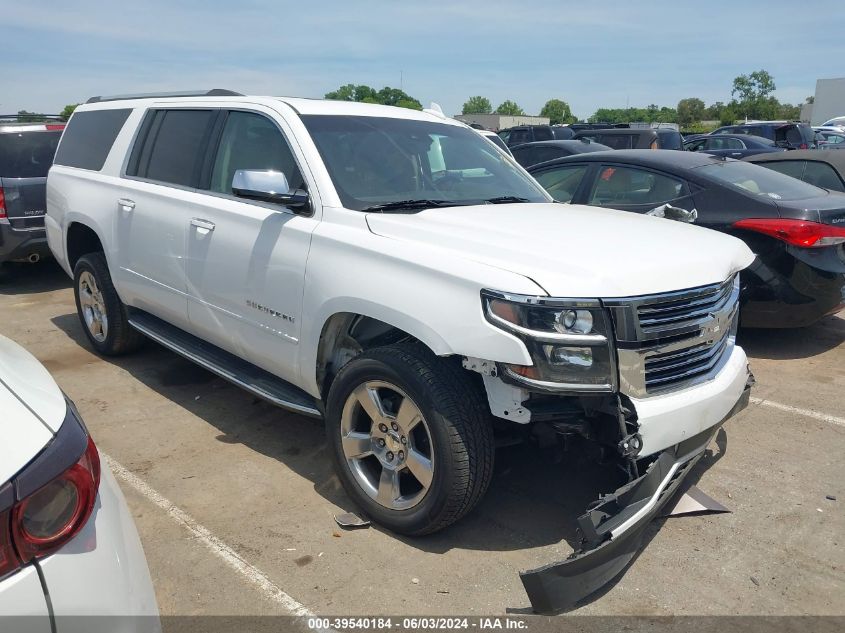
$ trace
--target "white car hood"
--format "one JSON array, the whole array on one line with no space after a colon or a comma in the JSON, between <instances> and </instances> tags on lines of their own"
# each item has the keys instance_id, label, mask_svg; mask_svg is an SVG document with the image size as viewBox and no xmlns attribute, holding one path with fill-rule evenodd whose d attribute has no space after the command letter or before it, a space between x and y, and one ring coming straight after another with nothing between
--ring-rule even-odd
<instances>
[{"instance_id":1,"label":"white car hood","mask_svg":"<svg viewBox=\"0 0 845 633\"><path fill-rule=\"evenodd\" d=\"M63 394L45 368L30 354L11 340L0 335L0 485L9 480L37 455L52 438L64 421L66 406Z\"/></svg>"},{"instance_id":2,"label":"white car hood","mask_svg":"<svg viewBox=\"0 0 845 633\"><path fill-rule=\"evenodd\" d=\"M551 297L606 298L642 295L690 288L722 281L751 263L755 257L742 241L715 231L675 221L627 212L580 205L538 203L534 204L511 204L437 208L410 214L387 213L366 215L370 231L381 236L446 249L458 257L483 263L528 277L545 289Z\"/></svg>"}]
</instances>

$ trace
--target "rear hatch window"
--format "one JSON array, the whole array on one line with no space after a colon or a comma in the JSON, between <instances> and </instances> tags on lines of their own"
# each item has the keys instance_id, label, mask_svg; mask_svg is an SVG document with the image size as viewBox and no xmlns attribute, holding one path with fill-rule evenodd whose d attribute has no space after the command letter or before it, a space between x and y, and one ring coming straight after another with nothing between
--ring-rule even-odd
<instances>
[{"instance_id":1,"label":"rear hatch window","mask_svg":"<svg viewBox=\"0 0 845 633\"><path fill-rule=\"evenodd\" d=\"M776 201L791 201L819 197L824 197L830 195L827 191L787 175L749 163L737 161L715 162L715 163L696 168L696 172L713 180L752 196Z\"/></svg>"},{"instance_id":2,"label":"rear hatch window","mask_svg":"<svg viewBox=\"0 0 845 633\"><path fill-rule=\"evenodd\" d=\"M35 178L46 177L53 160L61 136L62 130L5 132L0 127L0 178Z\"/></svg>"}]
</instances>

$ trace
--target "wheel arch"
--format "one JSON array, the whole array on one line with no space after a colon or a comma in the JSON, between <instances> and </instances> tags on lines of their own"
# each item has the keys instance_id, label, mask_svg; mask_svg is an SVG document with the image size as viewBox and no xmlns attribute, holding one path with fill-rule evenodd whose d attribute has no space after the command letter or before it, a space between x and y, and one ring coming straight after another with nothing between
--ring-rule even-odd
<instances>
[{"instance_id":1,"label":"wheel arch","mask_svg":"<svg viewBox=\"0 0 845 633\"><path fill-rule=\"evenodd\" d=\"M447 356L454 353L446 341L429 327L413 317L382 306L364 305L350 305L345 309L327 310L324 317L316 321L310 345L306 348L310 351L310 357L303 359L303 377L314 392L324 398L334 376L348 362L367 349L406 340L418 341L437 356Z\"/></svg>"},{"instance_id":2,"label":"wheel arch","mask_svg":"<svg viewBox=\"0 0 845 633\"><path fill-rule=\"evenodd\" d=\"M71 272L81 257L88 253L97 252L105 252L103 240L97 231L87 224L79 221L71 221L68 226L65 239L66 257L68 266Z\"/></svg>"}]
</instances>

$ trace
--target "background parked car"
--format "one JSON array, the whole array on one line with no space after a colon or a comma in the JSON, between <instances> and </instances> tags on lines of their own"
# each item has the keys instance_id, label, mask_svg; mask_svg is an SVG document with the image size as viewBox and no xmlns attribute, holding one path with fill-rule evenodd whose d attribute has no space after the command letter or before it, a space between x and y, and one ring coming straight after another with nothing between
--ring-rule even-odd
<instances>
[{"instance_id":1,"label":"background parked car","mask_svg":"<svg viewBox=\"0 0 845 633\"><path fill-rule=\"evenodd\" d=\"M582 154L534 166L528 170L557 201L613 208L640 213L657 212L667 204L697 214L697 224L733 235L745 241L758 257L743 275L741 323L749 327L799 327L809 325L845 306L845 195L828 191L747 162L726 159L699 152L659 152L633 150Z\"/></svg>"},{"instance_id":2,"label":"background parked car","mask_svg":"<svg viewBox=\"0 0 845 633\"><path fill-rule=\"evenodd\" d=\"M574 139L586 138L614 149L674 149L679 150L683 149L683 138L677 130L670 128L615 128L611 129L585 130L576 133Z\"/></svg>"},{"instance_id":3,"label":"background parked car","mask_svg":"<svg viewBox=\"0 0 845 633\"><path fill-rule=\"evenodd\" d=\"M834 191L845 192L845 152L824 150L799 150L778 155L763 155L750 157L746 160L820 187Z\"/></svg>"},{"instance_id":4,"label":"background parked car","mask_svg":"<svg viewBox=\"0 0 845 633\"><path fill-rule=\"evenodd\" d=\"M0 335L0 512L0 616L27 616L27 630L85 630L160 631L156 600L143 550L131 515L120 490L72 403L68 401L44 367L19 345ZM119 616L120 622L113 620L79 622L79 616ZM63 616L76 617L65 629ZM10 622L8 630L18 630Z\"/></svg>"},{"instance_id":5,"label":"background parked car","mask_svg":"<svg viewBox=\"0 0 845 633\"><path fill-rule=\"evenodd\" d=\"M560 140L567 140L573 138L574 132L570 127L564 126L534 125L523 125L499 131L499 135L506 144L510 147L530 142L551 140L555 139Z\"/></svg>"},{"instance_id":6,"label":"background parked car","mask_svg":"<svg viewBox=\"0 0 845 633\"><path fill-rule=\"evenodd\" d=\"M477 131L488 140L491 142L504 152L512 156L511 150L497 133L489 130L478 129Z\"/></svg>"},{"instance_id":7,"label":"background parked car","mask_svg":"<svg viewBox=\"0 0 845 633\"><path fill-rule=\"evenodd\" d=\"M11 261L23 261L36 262L42 257L51 255L47 246L44 226L44 216L46 208L46 178L65 124L61 122L34 123L20 122L18 115L0 116L0 267Z\"/></svg>"},{"instance_id":8,"label":"background parked car","mask_svg":"<svg viewBox=\"0 0 845 633\"><path fill-rule=\"evenodd\" d=\"M845 129L845 116L841 116L839 117L835 117L826 121L822 123L821 127L840 127Z\"/></svg>"},{"instance_id":9,"label":"background parked car","mask_svg":"<svg viewBox=\"0 0 845 633\"><path fill-rule=\"evenodd\" d=\"M818 145L820 149L845 149L845 130L839 131L834 131L830 128L826 129L822 129L816 128L816 134L820 139Z\"/></svg>"},{"instance_id":10,"label":"background parked car","mask_svg":"<svg viewBox=\"0 0 845 633\"><path fill-rule=\"evenodd\" d=\"M684 149L688 151L699 151L714 155L735 158L740 158L762 153L783 152L784 148L776 147L774 141L766 138L749 135L729 134L720 134L718 135L703 135L684 142Z\"/></svg>"},{"instance_id":11,"label":"background parked car","mask_svg":"<svg viewBox=\"0 0 845 633\"><path fill-rule=\"evenodd\" d=\"M608 146L592 142L587 138L573 140L561 140L534 142L512 147L511 151L515 159L524 167L533 165L563 157L588 152L611 150Z\"/></svg>"},{"instance_id":12,"label":"background parked car","mask_svg":"<svg viewBox=\"0 0 845 633\"><path fill-rule=\"evenodd\" d=\"M711 132L712 135L725 134L743 134L764 137L774 141L777 146L787 149L813 149L817 147L814 131L808 124L802 123L782 121L765 121L745 124L721 127Z\"/></svg>"}]
</instances>

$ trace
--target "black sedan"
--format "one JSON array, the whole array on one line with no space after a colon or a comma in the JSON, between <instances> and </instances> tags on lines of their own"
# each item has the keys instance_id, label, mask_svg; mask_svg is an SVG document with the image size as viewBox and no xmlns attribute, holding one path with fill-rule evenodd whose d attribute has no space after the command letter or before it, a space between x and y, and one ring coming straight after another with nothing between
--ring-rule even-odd
<instances>
[{"instance_id":1,"label":"black sedan","mask_svg":"<svg viewBox=\"0 0 845 633\"><path fill-rule=\"evenodd\" d=\"M800 327L809 325L845 307L845 194L825 190L777 172L748 163L697 152L632 150L619 150L578 155L533 166L528 170L556 200L666 216L686 216L700 225L733 235L745 241L758 258L742 276L743 284L741 323L747 327ZM590 236L600 244L601 236Z\"/></svg>"},{"instance_id":2,"label":"black sedan","mask_svg":"<svg viewBox=\"0 0 845 633\"><path fill-rule=\"evenodd\" d=\"M749 157L745 160L796 178L817 186L834 191L845 192L845 152L836 150L797 150L782 154Z\"/></svg>"},{"instance_id":3,"label":"black sedan","mask_svg":"<svg viewBox=\"0 0 845 633\"><path fill-rule=\"evenodd\" d=\"M749 135L733 134L720 134L700 136L684 142L684 149L688 151L703 152L714 155L735 158L742 158L748 156L765 153L785 152L784 148L777 147L773 141L767 138Z\"/></svg>"},{"instance_id":4,"label":"black sedan","mask_svg":"<svg viewBox=\"0 0 845 633\"><path fill-rule=\"evenodd\" d=\"M557 140L526 143L512 147L511 152L519 164L526 167L559 158L582 153L608 150L612 148L602 144L593 142L587 139L581 140Z\"/></svg>"}]
</instances>

